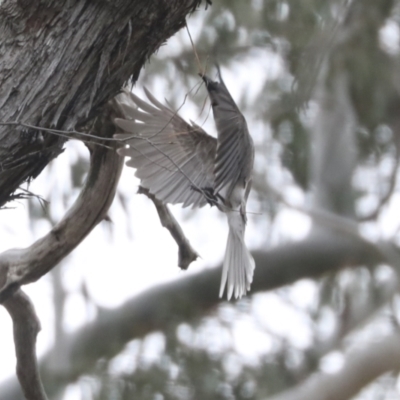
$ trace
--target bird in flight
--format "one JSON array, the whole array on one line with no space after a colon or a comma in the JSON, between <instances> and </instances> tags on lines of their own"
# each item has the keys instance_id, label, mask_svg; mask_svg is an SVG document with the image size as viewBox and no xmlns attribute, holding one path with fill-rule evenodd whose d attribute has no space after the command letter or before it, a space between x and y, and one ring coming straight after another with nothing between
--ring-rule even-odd
<instances>
[{"instance_id":1,"label":"bird in flight","mask_svg":"<svg viewBox=\"0 0 400 400\"><path fill-rule=\"evenodd\" d=\"M144 89L150 103L127 91L118 104L125 118L115 118L115 123L123 132L115 136L126 140L127 146L118 150L120 155L130 157L126 164L136 169L135 175L139 178L143 187L164 203L176 204L181 203L183 207L202 207L207 204L214 206L227 215L229 231L223 266L219 296L222 297L226 286L228 301L231 297L240 298L249 290L253 277L255 262L245 244L246 204L251 187L254 158L254 146L244 117L235 103L224 83L218 67L218 81L214 81L205 75L200 75L206 86L211 103L217 131L217 138L210 136L198 125L193 122L188 123L169 107L158 101L148 90Z\"/></svg>"}]
</instances>

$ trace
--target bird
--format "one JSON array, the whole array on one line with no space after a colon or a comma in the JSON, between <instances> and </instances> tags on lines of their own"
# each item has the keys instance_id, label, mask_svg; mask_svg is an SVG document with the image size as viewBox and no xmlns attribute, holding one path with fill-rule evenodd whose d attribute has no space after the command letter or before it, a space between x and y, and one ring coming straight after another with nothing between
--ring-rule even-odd
<instances>
[{"instance_id":1,"label":"bird","mask_svg":"<svg viewBox=\"0 0 400 400\"><path fill-rule=\"evenodd\" d=\"M135 176L141 180L140 184L165 204L182 204L182 207L202 207L208 204L216 207L227 216L229 231L223 264L219 295L222 298L226 287L227 299L240 298L250 290L255 266L254 260L246 246L244 238L247 220L246 213L246 204L251 188L254 159L254 145L245 120L223 81L219 67L217 66L218 80L213 80L204 74L199 74L206 87L210 99L217 131L217 139L210 135L193 121L187 122L170 106L162 104L144 87L144 91L149 101L143 100L131 92L123 92L118 103L124 117L115 119L115 123L119 130L115 137L124 140L125 147L118 149L119 154L130 158L125 164L136 169Z\"/></svg>"}]
</instances>

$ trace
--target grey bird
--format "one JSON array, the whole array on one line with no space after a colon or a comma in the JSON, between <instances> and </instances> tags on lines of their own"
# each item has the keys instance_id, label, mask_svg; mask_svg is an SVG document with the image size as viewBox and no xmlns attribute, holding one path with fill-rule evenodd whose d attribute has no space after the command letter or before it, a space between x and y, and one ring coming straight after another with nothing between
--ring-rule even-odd
<instances>
[{"instance_id":1,"label":"grey bird","mask_svg":"<svg viewBox=\"0 0 400 400\"><path fill-rule=\"evenodd\" d=\"M254 145L248 130L246 121L226 88L218 68L219 81L214 81L205 75L201 76L206 86L211 102L218 135L217 139L209 135L199 126L192 121L188 123L169 107L161 103L148 91L144 89L150 103L144 101L132 93L124 92L117 101L124 115L124 119L116 119L115 124L125 132L115 136L126 140L127 147L118 150L121 155L130 157L126 164L136 169L135 175L141 180L141 185L163 202L173 204L182 203L183 207L201 207L207 204L215 206L228 216L229 232L223 266L219 296L222 297L226 286L228 300L233 296L238 299L247 293L252 282L255 263L244 242L246 220L246 203L251 187L254 158Z\"/></svg>"}]
</instances>

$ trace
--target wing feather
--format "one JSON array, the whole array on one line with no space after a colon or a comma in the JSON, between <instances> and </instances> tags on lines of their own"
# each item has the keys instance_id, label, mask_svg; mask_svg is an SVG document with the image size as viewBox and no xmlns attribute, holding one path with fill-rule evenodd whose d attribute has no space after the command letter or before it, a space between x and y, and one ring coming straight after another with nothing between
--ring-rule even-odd
<instances>
[{"instance_id":1,"label":"wing feather","mask_svg":"<svg viewBox=\"0 0 400 400\"><path fill-rule=\"evenodd\" d=\"M125 93L120 109L125 118L115 120L115 124L121 129L123 133L117 133L115 137L126 140L127 147L119 149L119 153L130 158L126 165L136 168L136 176L141 179L141 184L162 201L173 204L181 203L185 206L202 207L207 203L203 195L191 189L192 183L199 188L206 187L213 187L215 178L214 171L214 166L217 149L217 140L209 135L199 126L193 123L189 124L171 109L160 102L145 88L150 104L131 93Z\"/></svg>"},{"instance_id":2,"label":"wing feather","mask_svg":"<svg viewBox=\"0 0 400 400\"><path fill-rule=\"evenodd\" d=\"M219 82L213 81L206 76L203 76L211 100L214 117L218 133L218 144L215 162L215 190L218 191L227 186L227 191L226 196L229 197L236 185L240 183L245 187L246 181L250 179L254 158L254 149L252 141L248 131L246 120L238 108L225 85L219 73Z\"/></svg>"}]
</instances>

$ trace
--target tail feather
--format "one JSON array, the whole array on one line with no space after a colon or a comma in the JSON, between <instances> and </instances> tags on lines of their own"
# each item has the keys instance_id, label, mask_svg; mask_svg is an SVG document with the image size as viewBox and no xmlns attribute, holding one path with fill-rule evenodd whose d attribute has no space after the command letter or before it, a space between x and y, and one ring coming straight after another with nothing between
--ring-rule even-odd
<instances>
[{"instance_id":1,"label":"tail feather","mask_svg":"<svg viewBox=\"0 0 400 400\"><path fill-rule=\"evenodd\" d=\"M244 240L245 223L239 213L235 212L233 213L228 213L229 231L223 267L219 296L222 297L226 286L227 288L227 297L229 301L233 294L235 298L241 298L250 288L253 276L255 265L254 260L246 246Z\"/></svg>"}]
</instances>

